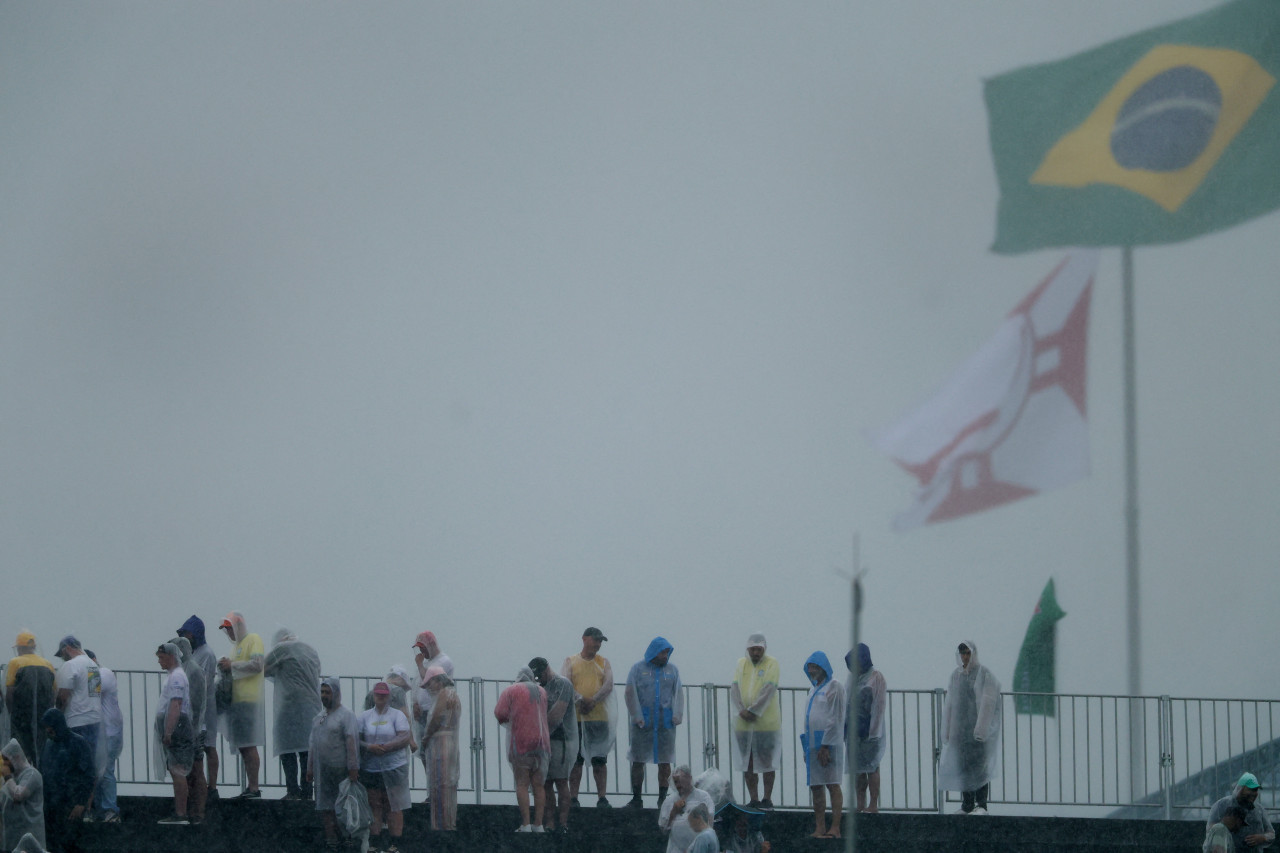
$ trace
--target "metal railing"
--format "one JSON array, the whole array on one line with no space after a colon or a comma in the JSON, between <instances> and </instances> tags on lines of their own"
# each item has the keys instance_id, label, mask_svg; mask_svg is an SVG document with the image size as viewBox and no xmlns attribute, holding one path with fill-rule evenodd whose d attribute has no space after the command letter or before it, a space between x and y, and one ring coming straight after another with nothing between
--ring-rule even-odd
<instances>
[{"instance_id":1,"label":"metal railing","mask_svg":"<svg viewBox=\"0 0 1280 853\"><path fill-rule=\"evenodd\" d=\"M990 801L1031 812L1063 814L1124 809L1129 814L1155 818L1200 815L1246 770L1268 775L1280 767L1280 701L1071 694L1034 694L1048 714L1015 714L1017 701L1032 694L1005 693L1001 696L1003 715L999 777L991 783ZM943 812L959 795L936 790L944 690L889 690L886 751L881 766L881 810L904 812ZM475 802L504 801L513 790L504 734L491 713L499 693L511 681L474 678L456 685L464 706L458 743L470 754L461 767L459 794ZM728 685L685 685L685 718L679 730L674 764L689 764L696 774L714 766L733 783L736 796L743 794ZM117 766L122 791L142 792L169 785L151 778L152 720L157 708L161 673L117 670L121 708L125 718L124 748ZM773 799L777 808L808 808L809 801L799 740L808 690L780 688L782 749ZM627 725L624 712L610 760L609 793L630 795L629 764L626 755ZM344 704L359 712L376 676L341 677ZM236 785L242 772L236 754L219 739L219 784ZM268 724L261 783L266 789L284 786L279 762L272 759L272 733ZM425 791L422 767L414 757L410 786ZM1263 806L1277 808L1275 789L1264 782ZM655 771L646 773L646 793L654 792ZM593 788L589 772L583 788Z\"/></svg>"}]
</instances>

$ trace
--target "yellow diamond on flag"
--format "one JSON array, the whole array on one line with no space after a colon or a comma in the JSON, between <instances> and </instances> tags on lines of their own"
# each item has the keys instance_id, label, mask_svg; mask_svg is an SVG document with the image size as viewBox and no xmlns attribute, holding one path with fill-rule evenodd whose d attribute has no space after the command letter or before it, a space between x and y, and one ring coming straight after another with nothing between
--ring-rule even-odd
<instances>
[{"instance_id":1,"label":"yellow diamond on flag","mask_svg":"<svg viewBox=\"0 0 1280 853\"><path fill-rule=\"evenodd\" d=\"M1086 120L1055 143L1030 178L1030 183L1078 188L1091 184L1111 184L1139 193L1173 213L1194 193L1235 136L1247 124L1276 80L1250 56L1237 51L1168 44L1155 47L1127 71L1101 100Z\"/></svg>"}]
</instances>

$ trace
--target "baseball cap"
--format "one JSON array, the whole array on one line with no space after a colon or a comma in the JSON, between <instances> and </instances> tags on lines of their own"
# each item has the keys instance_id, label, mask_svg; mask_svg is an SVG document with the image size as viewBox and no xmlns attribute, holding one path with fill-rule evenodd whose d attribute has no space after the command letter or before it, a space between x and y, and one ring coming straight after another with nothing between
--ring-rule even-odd
<instances>
[{"instance_id":1,"label":"baseball cap","mask_svg":"<svg viewBox=\"0 0 1280 853\"><path fill-rule=\"evenodd\" d=\"M391 692L389 685L385 682L380 681L375 684L372 691L375 694L390 694Z\"/></svg>"},{"instance_id":2,"label":"baseball cap","mask_svg":"<svg viewBox=\"0 0 1280 853\"><path fill-rule=\"evenodd\" d=\"M589 637L603 641L607 641L608 639L599 628L593 627L588 627L582 634L583 637Z\"/></svg>"},{"instance_id":3,"label":"baseball cap","mask_svg":"<svg viewBox=\"0 0 1280 853\"><path fill-rule=\"evenodd\" d=\"M17 646L21 646L34 645L36 642L36 637L31 631L21 631L17 636L15 644Z\"/></svg>"},{"instance_id":4,"label":"baseball cap","mask_svg":"<svg viewBox=\"0 0 1280 853\"><path fill-rule=\"evenodd\" d=\"M57 651L55 656L65 660L67 659L63 651L65 647L70 647L78 649L82 649L82 645L80 641L72 635L66 635L59 642Z\"/></svg>"},{"instance_id":5,"label":"baseball cap","mask_svg":"<svg viewBox=\"0 0 1280 853\"><path fill-rule=\"evenodd\" d=\"M1246 772L1240 778L1237 784L1241 787L1252 789L1258 789L1261 787L1259 782L1254 774Z\"/></svg>"}]
</instances>

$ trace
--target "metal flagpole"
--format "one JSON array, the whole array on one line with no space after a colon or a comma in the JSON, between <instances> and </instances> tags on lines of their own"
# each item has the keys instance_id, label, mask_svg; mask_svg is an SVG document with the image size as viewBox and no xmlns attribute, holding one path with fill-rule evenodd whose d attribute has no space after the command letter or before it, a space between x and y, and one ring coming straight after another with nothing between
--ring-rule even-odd
<instances>
[{"instance_id":1,"label":"metal flagpole","mask_svg":"<svg viewBox=\"0 0 1280 853\"><path fill-rule=\"evenodd\" d=\"M852 803L846 803L847 815L845 833L847 853L856 853L857 845L856 835L857 821L857 782L854 758L856 753L854 740L857 732L857 723L854 702L849 702L846 711L846 768L849 781L848 790L852 796ZM851 649L856 662L859 638L862 603L860 552L860 536L855 532L853 540L853 576L851 582ZM849 678L857 678L857 671L850 666Z\"/></svg>"},{"instance_id":2,"label":"metal flagpole","mask_svg":"<svg viewBox=\"0 0 1280 853\"><path fill-rule=\"evenodd\" d=\"M1127 688L1130 698L1130 796L1146 794L1145 790L1135 793L1135 786L1142 777L1143 768L1140 736L1143 720L1141 704L1137 699L1141 691L1139 579L1139 520L1138 497L1135 328L1133 252L1131 246L1122 247L1123 354L1125 441L1126 596L1127 614Z\"/></svg>"}]
</instances>

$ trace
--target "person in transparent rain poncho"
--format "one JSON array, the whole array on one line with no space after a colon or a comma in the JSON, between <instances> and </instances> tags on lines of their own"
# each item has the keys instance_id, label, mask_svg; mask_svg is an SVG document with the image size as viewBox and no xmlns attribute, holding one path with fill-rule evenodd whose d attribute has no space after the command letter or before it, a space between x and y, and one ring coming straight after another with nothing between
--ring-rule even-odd
<instances>
[{"instance_id":1,"label":"person in transparent rain poncho","mask_svg":"<svg viewBox=\"0 0 1280 853\"><path fill-rule=\"evenodd\" d=\"M684 696L678 668L669 662L674 648L664 637L655 637L648 646L643 659L632 666L627 677L624 695L630 719L628 757L631 762L632 799L628 802L628 807L643 807L641 792L643 788L646 762L658 764L658 806L662 805L667 795L676 739L675 727L683 722Z\"/></svg>"},{"instance_id":2,"label":"person in transparent rain poncho","mask_svg":"<svg viewBox=\"0 0 1280 853\"><path fill-rule=\"evenodd\" d=\"M744 783L749 796L749 807L771 809L773 804L771 799L776 777L775 767L780 745L780 704L778 692L781 665L774 657L767 655L767 642L764 634L751 634L746 643L747 655L739 659L730 691L731 709L734 714L734 735L738 761L743 768ZM758 782L762 774L764 781L764 798L760 800Z\"/></svg>"},{"instance_id":3,"label":"person in transparent rain poncho","mask_svg":"<svg viewBox=\"0 0 1280 853\"><path fill-rule=\"evenodd\" d=\"M265 744L266 721L265 714L265 688L263 672L265 649L260 636L248 631L243 613L234 611L226 616L219 627L234 645L233 656L220 658L218 665L221 679L231 679L231 701L224 711L220 709L218 727L228 745L237 750L243 761L247 783L238 799L257 799L261 797L259 787L260 755L258 747Z\"/></svg>"},{"instance_id":4,"label":"person in transparent rain poncho","mask_svg":"<svg viewBox=\"0 0 1280 853\"><path fill-rule=\"evenodd\" d=\"M1233 804L1241 808L1247 813L1243 823L1230 833L1237 850L1261 850L1269 847L1275 839L1275 831L1264 807L1257 803L1262 789L1259 781L1253 773L1245 772L1234 786L1231 793L1214 803L1210 809L1206 827L1211 828Z\"/></svg>"},{"instance_id":5,"label":"person in transparent rain poncho","mask_svg":"<svg viewBox=\"0 0 1280 853\"><path fill-rule=\"evenodd\" d=\"M501 691L494 709L494 716L508 731L507 757L512 768L521 822L518 832L544 832L545 780L550 758L550 748L546 693L536 680L528 666L520 668L514 684ZM530 820L529 795L530 788L533 793L534 813Z\"/></svg>"},{"instance_id":6,"label":"person in transparent rain poncho","mask_svg":"<svg viewBox=\"0 0 1280 853\"><path fill-rule=\"evenodd\" d=\"M607 638L599 628L589 627L582 633L582 651L564 659L560 674L569 680L574 688L579 739L579 754L570 773L569 783L571 804L576 806L584 766L589 761L598 797L596 806L607 808L612 806L606 797L608 758L614 747L618 714L611 662L598 652Z\"/></svg>"},{"instance_id":7,"label":"person in transparent rain poncho","mask_svg":"<svg viewBox=\"0 0 1280 853\"><path fill-rule=\"evenodd\" d=\"M438 666L452 679L454 675L454 665L450 657L441 650L435 634L428 629L418 633L412 647L414 652L418 678L411 693L411 710L408 712L413 723L413 744L421 744L424 739L423 731L432 710L432 696L425 686L427 670ZM419 758L422 762L429 792L431 786L430 772L425 751L419 751Z\"/></svg>"},{"instance_id":8,"label":"person in transparent rain poncho","mask_svg":"<svg viewBox=\"0 0 1280 853\"><path fill-rule=\"evenodd\" d=\"M359 739L356 716L352 710L342 705L342 695L339 679L331 676L320 681L319 693L322 709L313 719L308 742L306 776L308 782L315 786L315 810L322 813L326 843L329 850L336 850L339 845L335 816L335 808L339 787L344 779L357 783L359 776Z\"/></svg>"},{"instance_id":9,"label":"person in transparent rain poncho","mask_svg":"<svg viewBox=\"0 0 1280 853\"><path fill-rule=\"evenodd\" d=\"M43 848L45 844L45 824L43 804L43 780L38 770L30 764L19 742L12 738L0 751L4 763L0 772L4 780L0 787L0 817L3 821L3 849L7 851L15 848L25 834L31 833Z\"/></svg>"},{"instance_id":10,"label":"person in transparent rain poncho","mask_svg":"<svg viewBox=\"0 0 1280 853\"><path fill-rule=\"evenodd\" d=\"M685 853L697 835L689 825L689 815L692 809L701 804L713 814L715 808L714 797L708 792L695 786L692 774L688 765L680 765L674 768L671 779L676 790L675 795L665 800L658 811L658 824L661 831L668 834L666 848L666 853Z\"/></svg>"},{"instance_id":11,"label":"person in transparent rain poncho","mask_svg":"<svg viewBox=\"0 0 1280 853\"><path fill-rule=\"evenodd\" d=\"M203 774L207 784L207 801L218 800L217 784L220 764L217 748L218 714L216 702L218 663L217 657L207 642L203 620L193 613L176 632L179 637L189 641L192 651L192 659L199 667L205 681L206 708L197 733L197 749L203 753L206 770Z\"/></svg>"},{"instance_id":12,"label":"person in transparent rain poncho","mask_svg":"<svg viewBox=\"0 0 1280 853\"><path fill-rule=\"evenodd\" d=\"M153 771L156 779L163 780L166 773L171 777L175 812L171 816L161 819L158 823L184 825L189 824L187 808L188 789L187 778L192 771L195 743L190 686L187 675L180 666L178 646L166 642L156 649L157 661L166 674L163 679L154 722Z\"/></svg>"},{"instance_id":13,"label":"person in transparent rain poncho","mask_svg":"<svg viewBox=\"0 0 1280 853\"><path fill-rule=\"evenodd\" d=\"M938 767L938 783L940 790L962 791L962 814L986 814L990 782L999 771L999 749L1001 730L1001 684L988 668L979 663L977 646L967 639L957 647L957 666L951 675L942 711L941 730L942 747Z\"/></svg>"},{"instance_id":14,"label":"person in transparent rain poncho","mask_svg":"<svg viewBox=\"0 0 1280 853\"><path fill-rule=\"evenodd\" d=\"M285 800L311 799L312 787L305 778L312 722L322 710L319 689L321 666L319 655L313 647L299 640L289 628L281 628L275 633L272 649L264 657L264 676L273 681L273 753L280 759L287 790Z\"/></svg>"},{"instance_id":15,"label":"person in transparent rain poncho","mask_svg":"<svg viewBox=\"0 0 1280 853\"><path fill-rule=\"evenodd\" d=\"M375 707L358 715L358 729L362 753L360 780L367 790L373 819L371 832L378 832L382 826L384 813L391 838L389 843L383 838L377 848L386 853L399 853L396 843L402 835L404 826L404 810L410 808L408 743L410 739L410 724L404 713L389 706L390 688L384 681L374 686Z\"/></svg>"},{"instance_id":16,"label":"person in transparent rain poncho","mask_svg":"<svg viewBox=\"0 0 1280 853\"><path fill-rule=\"evenodd\" d=\"M846 707L855 728L853 732L846 731L846 738L852 740L857 812L878 813L880 785L879 767L887 746L886 726L887 714L887 686L884 676L873 664L869 647L861 642L856 649L856 662L852 650L844 658L851 675L846 693Z\"/></svg>"},{"instance_id":17,"label":"person in transparent rain poncho","mask_svg":"<svg viewBox=\"0 0 1280 853\"><path fill-rule=\"evenodd\" d=\"M429 793L429 810L432 829L449 831L456 830L457 796L460 768L459 745L459 729L461 717L461 704L452 679L442 667L430 667L424 675L427 690L431 695L431 712L424 727L422 748L428 773Z\"/></svg>"},{"instance_id":18,"label":"person in transparent rain poncho","mask_svg":"<svg viewBox=\"0 0 1280 853\"><path fill-rule=\"evenodd\" d=\"M833 676L833 671L825 652L815 651L806 661L804 669L811 686L805 705L804 727L800 737L806 768L806 782L810 790L815 818L815 829L811 837L839 837L843 804L842 783L845 753L844 736L845 716L843 687ZM830 824L826 819L826 796L829 792L832 814Z\"/></svg>"},{"instance_id":19,"label":"person in transparent rain poncho","mask_svg":"<svg viewBox=\"0 0 1280 853\"><path fill-rule=\"evenodd\" d=\"M576 762L579 750L575 708L575 693L572 683L565 677L556 675L545 658L535 657L529 663L529 667L547 695L547 719L550 736L551 754L544 787L546 800L544 826L547 831L555 831L558 819L560 832L566 832L571 803L569 788L569 777Z\"/></svg>"},{"instance_id":20,"label":"person in transparent rain poncho","mask_svg":"<svg viewBox=\"0 0 1280 853\"><path fill-rule=\"evenodd\" d=\"M168 641L177 648L180 666L187 677L190 692L191 720L194 736L194 748L190 771L187 776L188 812L193 823L201 823L205 815L207 799L207 784L203 769L203 750L202 727L205 714L210 713L211 701L207 693L207 684L203 670L193 657L190 641L180 636Z\"/></svg>"}]
</instances>

